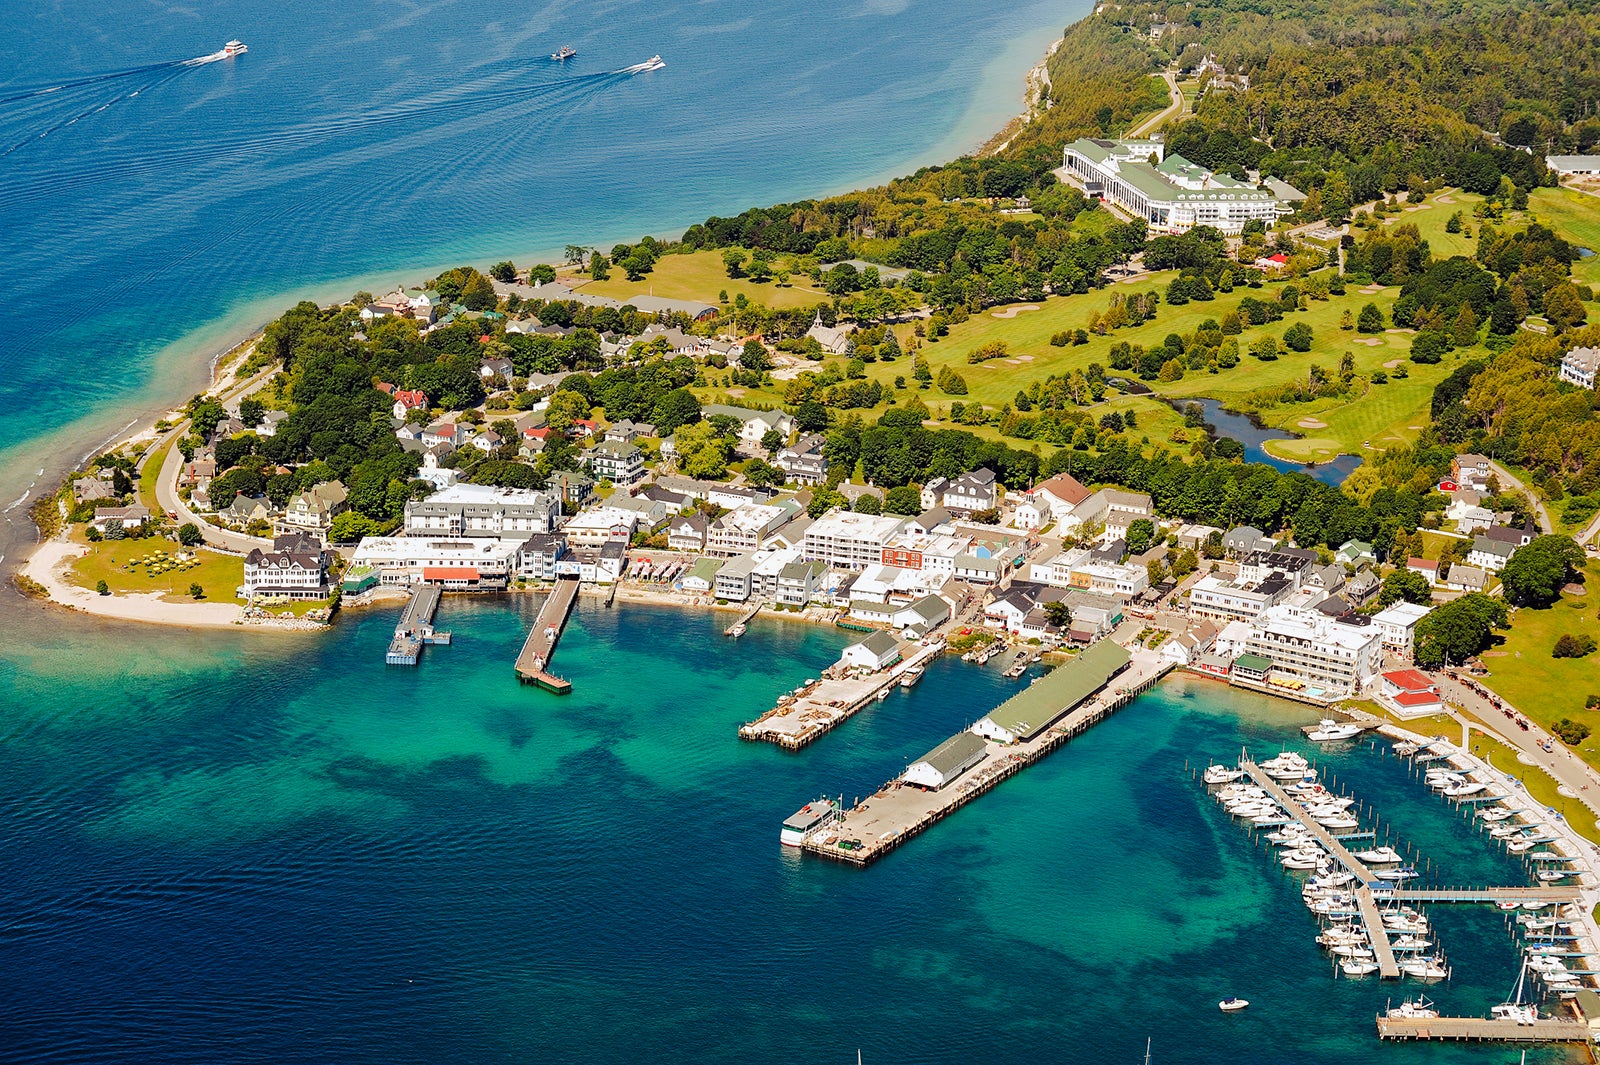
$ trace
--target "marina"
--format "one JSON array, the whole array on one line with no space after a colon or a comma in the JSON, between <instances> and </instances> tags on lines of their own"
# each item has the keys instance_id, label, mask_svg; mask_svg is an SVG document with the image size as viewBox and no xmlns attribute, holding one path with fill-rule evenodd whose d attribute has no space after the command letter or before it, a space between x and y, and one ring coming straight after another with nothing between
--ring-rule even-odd
<instances>
[{"instance_id":1,"label":"marina","mask_svg":"<svg viewBox=\"0 0 1600 1065\"><path fill-rule=\"evenodd\" d=\"M549 665L578 594L580 583L576 578L558 579L542 606L516 660L516 672L522 683L530 683L556 694L568 694L571 690L571 682L549 672Z\"/></svg>"},{"instance_id":2,"label":"marina","mask_svg":"<svg viewBox=\"0 0 1600 1065\"><path fill-rule=\"evenodd\" d=\"M1136 656L1108 639L1092 646L1015 696L972 727L940 745L870 797L807 835L801 846L806 853L858 866L872 863L1005 780L1094 726L1160 680L1173 667L1155 654L1141 650ZM918 783L922 771L931 772L930 786Z\"/></svg>"},{"instance_id":3,"label":"marina","mask_svg":"<svg viewBox=\"0 0 1600 1065\"><path fill-rule=\"evenodd\" d=\"M434 629L433 622L442 597L441 591L436 585L423 584L416 588L403 609L385 656L386 665L417 666L423 646L428 644L447 645L451 644L451 632Z\"/></svg>"}]
</instances>

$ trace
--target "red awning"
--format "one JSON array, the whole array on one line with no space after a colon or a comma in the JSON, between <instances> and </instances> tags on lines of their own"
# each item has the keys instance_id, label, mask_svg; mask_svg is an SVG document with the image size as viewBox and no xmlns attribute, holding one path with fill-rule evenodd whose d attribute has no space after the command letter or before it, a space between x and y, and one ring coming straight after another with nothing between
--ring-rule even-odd
<instances>
[{"instance_id":1,"label":"red awning","mask_svg":"<svg viewBox=\"0 0 1600 1065\"><path fill-rule=\"evenodd\" d=\"M479 570L475 567L425 567L423 571L423 580L428 581L476 581L480 579Z\"/></svg>"}]
</instances>

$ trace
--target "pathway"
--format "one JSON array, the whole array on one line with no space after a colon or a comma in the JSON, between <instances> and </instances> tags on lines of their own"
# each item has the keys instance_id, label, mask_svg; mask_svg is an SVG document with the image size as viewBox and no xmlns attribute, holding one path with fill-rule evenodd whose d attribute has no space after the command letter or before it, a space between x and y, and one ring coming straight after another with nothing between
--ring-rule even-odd
<instances>
[{"instance_id":1,"label":"pathway","mask_svg":"<svg viewBox=\"0 0 1600 1065\"><path fill-rule=\"evenodd\" d=\"M1547 510L1543 503L1535 492L1501 465L1492 461L1488 465L1492 474L1496 476L1503 488L1522 492L1529 500L1542 532L1549 535L1553 530L1553 525Z\"/></svg>"},{"instance_id":2,"label":"pathway","mask_svg":"<svg viewBox=\"0 0 1600 1065\"><path fill-rule=\"evenodd\" d=\"M1177 85L1174 73L1169 70L1161 74L1166 83L1171 101L1167 108L1157 113L1129 130L1126 139L1137 139L1156 129L1165 122L1181 115L1185 105L1183 94Z\"/></svg>"}]
</instances>

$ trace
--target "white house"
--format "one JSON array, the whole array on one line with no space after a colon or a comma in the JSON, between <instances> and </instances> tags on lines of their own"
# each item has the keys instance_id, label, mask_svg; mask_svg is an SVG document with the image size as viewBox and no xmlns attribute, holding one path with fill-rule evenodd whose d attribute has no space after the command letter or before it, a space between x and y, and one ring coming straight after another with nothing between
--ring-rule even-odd
<instances>
[{"instance_id":1,"label":"white house","mask_svg":"<svg viewBox=\"0 0 1600 1065\"><path fill-rule=\"evenodd\" d=\"M240 591L246 596L271 596L298 599L325 598L328 594L327 575L328 557L320 541L296 534L277 537L270 552L255 547L246 557L244 564L244 583Z\"/></svg>"},{"instance_id":2,"label":"white house","mask_svg":"<svg viewBox=\"0 0 1600 1065\"><path fill-rule=\"evenodd\" d=\"M862 668L875 671L884 669L900 658L899 642L891 633L877 630L845 648L841 655L840 664L849 668Z\"/></svg>"},{"instance_id":3,"label":"white house","mask_svg":"<svg viewBox=\"0 0 1600 1065\"><path fill-rule=\"evenodd\" d=\"M1595 388L1597 371L1600 371L1600 347L1577 347L1566 353L1562 360L1559 373L1559 379L1582 388L1591 390Z\"/></svg>"},{"instance_id":4,"label":"white house","mask_svg":"<svg viewBox=\"0 0 1600 1065\"><path fill-rule=\"evenodd\" d=\"M910 764L902 778L906 783L936 791L940 790L982 761L987 753L987 744L982 738L969 731L962 731Z\"/></svg>"},{"instance_id":5,"label":"white house","mask_svg":"<svg viewBox=\"0 0 1600 1065\"><path fill-rule=\"evenodd\" d=\"M1417 623L1431 611L1431 607L1402 601L1394 604L1373 616L1373 624L1379 631L1384 648L1409 659L1414 648L1414 636Z\"/></svg>"}]
</instances>

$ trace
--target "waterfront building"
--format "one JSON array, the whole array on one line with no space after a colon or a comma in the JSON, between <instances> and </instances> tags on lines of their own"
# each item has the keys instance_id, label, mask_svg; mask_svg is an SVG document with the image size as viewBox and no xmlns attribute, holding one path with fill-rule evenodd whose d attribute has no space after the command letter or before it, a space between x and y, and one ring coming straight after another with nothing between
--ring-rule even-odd
<instances>
[{"instance_id":1,"label":"waterfront building","mask_svg":"<svg viewBox=\"0 0 1600 1065\"><path fill-rule=\"evenodd\" d=\"M639 522L639 515L633 511L607 506L600 506L581 512L572 518L562 527L570 544L575 547L598 547L612 540L630 540Z\"/></svg>"},{"instance_id":2,"label":"waterfront building","mask_svg":"<svg viewBox=\"0 0 1600 1065\"><path fill-rule=\"evenodd\" d=\"M379 583L386 586L408 586L426 581L457 587L484 588L504 588L510 574L519 567L520 553L529 536L497 538L434 538L410 535L394 537L367 537L355 548L351 567L364 565L379 574Z\"/></svg>"},{"instance_id":3,"label":"waterfront building","mask_svg":"<svg viewBox=\"0 0 1600 1065\"><path fill-rule=\"evenodd\" d=\"M532 534L552 531L552 514L559 513L559 503L551 494L537 490L457 483L424 499L407 501L404 510L404 529L407 536L442 537L516 537L520 541Z\"/></svg>"},{"instance_id":4,"label":"waterfront building","mask_svg":"<svg viewBox=\"0 0 1600 1065\"><path fill-rule=\"evenodd\" d=\"M718 599L734 602L743 602L750 598L751 592L751 577L757 563L756 553L752 552L728 560L717 572L714 584L714 592Z\"/></svg>"},{"instance_id":5,"label":"waterfront building","mask_svg":"<svg viewBox=\"0 0 1600 1065\"><path fill-rule=\"evenodd\" d=\"M708 557L698 558L689 571L680 581L682 589L693 594L704 594L714 590L717 574L724 565L724 560Z\"/></svg>"},{"instance_id":6,"label":"waterfront building","mask_svg":"<svg viewBox=\"0 0 1600 1065\"><path fill-rule=\"evenodd\" d=\"M295 599L322 599L329 594L327 575L329 557L320 541L310 536L296 533L276 537L271 550L253 549L244 560L244 582L240 590L243 597L268 596Z\"/></svg>"},{"instance_id":7,"label":"waterfront building","mask_svg":"<svg viewBox=\"0 0 1600 1065\"><path fill-rule=\"evenodd\" d=\"M346 509L347 492L341 481L333 480L307 488L291 499L284 513L275 524L274 533L279 536L312 535L325 542L334 517Z\"/></svg>"},{"instance_id":8,"label":"waterfront building","mask_svg":"<svg viewBox=\"0 0 1600 1065\"><path fill-rule=\"evenodd\" d=\"M770 535L796 512L783 506L750 503L740 506L711 522L707 529L704 551L715 556L727 557L764 548Z\"/></svg>"},{"instance_id":9,"label":"waterfront building","mask_svg":"<svg viewBox=\"0 0 1600 1065\"><path fill-rule=\"evenodd\" d=\"M892 664L901 657L899 642L890 632L876 631L847 646L841 654L839 664L847 668L859 668L875 671L881 670Z\"/></svg>"},{"instance_id":10,"label":"waterfront building","mask_svg":"<svg viewBox=\"0 0 1600 1065\"><path fill-rule=\"evenodd\" d=\"M1379 631L1384 648L1409 659L1413 652L1415 628L1418 622L1431 612L1432 607L1401 601L1373 615L1372 623Z\"/></svg>"},{"instance_id":11,"label":"waterfront building","mask_svg":"<svg viewBox=\"0 0 1600 1065\"><path fill-rule=\"evenodd\" d=\"M1591 390L1595 389L1597 372L1600 371L1600 347L1577 347L1565 353L1560 366L1559 379L1578 387Z\"/></svg>"},{"instance_id":12,"label":"waterfront building","mask_svg":"<svg viewBox=\"0 0 1600 1065\"><path fill-rule=\"evenodd\" d=\"M973 725L970 731L980 737L1004 744L1012 744L1033 739L1069 712L1101 690L1115 677L1126 670L1131 661L1130 653L1115 641L1100 640L1045 676L1043 680L1027 687Z\"/></svg>"},{"instance_id":13,"label":"waterfront building","mask_svg":"<svg viewBox=\"0 0 1600 1065\"><path fill-rule=\"evenodd\" d=\"M1425 674L1415 669L1388 671L1381 675L1381 680L1376 694L1379 702L1383 703L1400 716L1409 718L1436 714L1445 711L1444 702L1436 684Z\"/></svg>"},{"instance_id":14,"label":"waterfront building","mask_svg":"<svg viewBox=\"0 0 1600 1065\"><path fill-rule=\"evenodd\" d=\"M568 551L566 537L559 533L536 533L529 537L519 548L515 560L515 571L520 575L541 580L554 580L558 573L558 564Z\"/></svg>"},{"instance_id":15,"label":"waterfront building","mask_svg":"<svg viewBox=\"0 0 1600 1065\"><path fill-rule=\"evenodd\" d=\"M778 605L803 608L824 591L828 567L820 561L797 561L786 563L778 573L775 600Z\"/></svg>"},{"instance_id":16,"label":"waterfront building","mask_svg":"<svg viewBox=\"0 0 1600 1065\"><path fill-rule=\"evenodd\" d=\"M690 514L671 519L668 524L667 545L670 550L677 551L700 552L705 545L708 522L704 516L697 514Z\"/></svg>"},{"instance_id":17,"label":"waterfront building","mask_svg":"<svg viewBox=\"0 0 1600 1065\"><path fill-rule=\"evenodd\" d=\"M902 778L905 782L930 790L940 790L984 759L987 746L982 738L969 731L962 731L909 765Z\"/></svg>"},{"instance_id":18,"label":"waterfront building","mask_svg":"<svg viewBox=\"0 0 1600 1065\"><path fill-rule=\"evenodd\" d=\"M884 547L890 543L905 523L905 518L893 515L872 515L854 512L834 511L819 517L806 531L802 549L805 558L823 561L832 567L858 570L881 561Z\"/></svg>"},{"instance_id":19,"label":"waterfront building","mask_svg":"<svg viewBox=\"0 0 1600 1065\"><path fill-rule=\"evenodd\" d=\"M150 518L149 508L135 504L126 506L97 507L89 526L103 533L113 529L128 529L142 524Z\"/></svg>"},{"instance_id":20,"label":"waterfront building","mask_svg":"<svg viewBox=\"0 0 1600 1065\"><path fill-rule=\"evenodd\" d=\"M1273 672L1288 675L1335 697L1359 692L1375 677L1382 660L1382 631L1362 617L1332 619L1316 611L1286 605L1269 608L1255 623L1245 647L1247 653L1270 661Z\"/></svg>"},{"instance_id":21,"label":"waterfront building","mask_svg":"<svg viewBox=\"0 0 1600 1065\"><path fill-rule=\"evenodd\" d=\"M1292 582L1284 575L1269 575L1266 579L1256 582L1229 579L1219 574L1205 576L1191 588L1189 595L1189 613L1194 617L1212 620L1222 624L1232 621L1253 622L1268 609L1283 601L1293 590Z\"/></svg>"},{"instance_id":22,"label":"waterfront building","mask_svg":"<svg viewBox=\"0 0 1600 1065\"><path fill-rule=\"evenodd\" d=\"M1063 169L1077 179L1089 197L1106 199L1145 220L1153 230L1178 234L1198 225L1214 227L1227 235L1238 235L1247 221L1258 220L1269 226L1294 210L1271 191L1197 165L1177 154L1168 155L1160 139L1114 141L1098 138L1079 138L1063 148Z\"/></svg>"}]
</instances>

